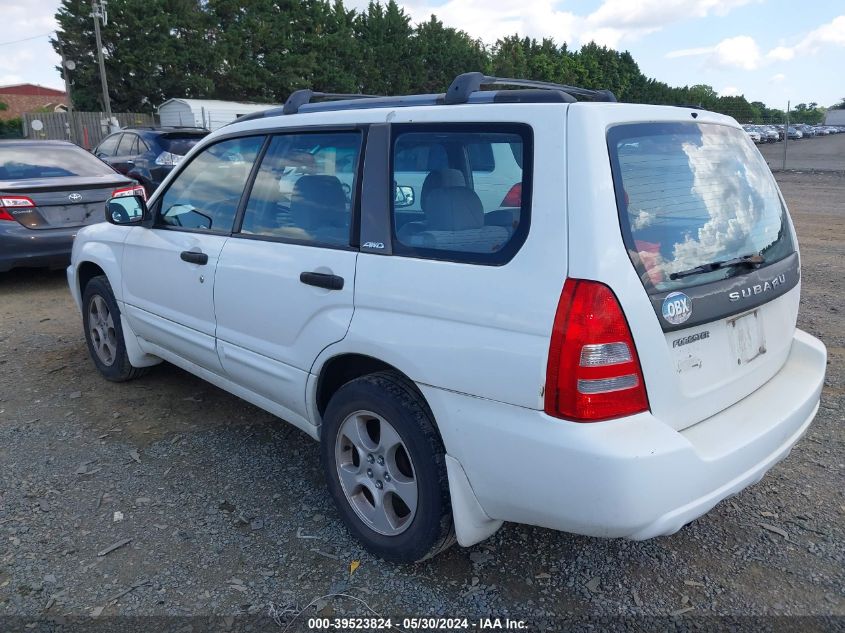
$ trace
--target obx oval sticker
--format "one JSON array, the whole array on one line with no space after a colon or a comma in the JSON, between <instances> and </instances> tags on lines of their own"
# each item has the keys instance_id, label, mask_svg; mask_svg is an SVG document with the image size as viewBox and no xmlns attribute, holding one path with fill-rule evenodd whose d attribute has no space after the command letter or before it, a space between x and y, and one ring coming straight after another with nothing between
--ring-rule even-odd
<instances>
[{"instance_id":1,"label":"obx oval sticker","mask_svg":"<svg viewBox=\"0 0 845 633\"><path fill-rule=\"evenodd\" d=\"M662 305L662 316L669 324L676 325L686 322L691 316L693 310L691 298L682 292L673 292L666 296Z\"/></svg>"}]
</instances>

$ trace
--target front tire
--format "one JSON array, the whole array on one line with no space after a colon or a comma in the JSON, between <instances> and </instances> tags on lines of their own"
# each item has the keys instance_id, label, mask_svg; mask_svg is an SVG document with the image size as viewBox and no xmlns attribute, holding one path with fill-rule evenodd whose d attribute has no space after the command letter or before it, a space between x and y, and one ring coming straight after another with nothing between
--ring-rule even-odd
<instances>
[{"instance_id":1,"label":"front tire","mask_svg":"<svg viewBox=\"0 0 845 633\"><path fill-rule=\"evenodd\" d=\"M332 397L324 414L321 442L321 459L329 491L347 528L373 554L391 562L408 563L424 560L450 547L455 541L445 462L445 451L427 404L411 383L394 372L380 372L358 378L343 385Z\"/></svg>"},{"instance_id":2,"label":"front tire","mask_svg":"<svg viewBox=\"0 0 845 633\"><path fill-rule=\"evenodd\" d=\"M118 306L107 278L102 275L92 278L84 288L82 300L84 330L90 356L101 375L110 381L121 382L133 379L146 373L146 368L137 368L131 365L127 354Z\"/></svg>"}]
</instances>

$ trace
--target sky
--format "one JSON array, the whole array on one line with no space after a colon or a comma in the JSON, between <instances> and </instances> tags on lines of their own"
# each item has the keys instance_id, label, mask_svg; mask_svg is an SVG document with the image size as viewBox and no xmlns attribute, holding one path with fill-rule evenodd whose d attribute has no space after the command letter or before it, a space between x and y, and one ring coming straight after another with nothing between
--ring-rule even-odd
<instances>
[{"instance_id":1,"label":"sky","mask_svg":"<svg viewBox=\"0 0 845 633\"><path fill-rule=\"evenodd\" d=\"M830 106L845 96L845 0L730 0L519 0L401 0L401 4L416 24L435 14L447 25L460 29L490 45L501 36L517 33L538 38L549 37L574 49L591 40L621 50L629 50L645 74L674 86L709 84L721 95L744 95L750 101L762 101L771 107L785 108L787 100ZM60 62L48 42L48 34L57 27L53 17L60 0L0 0L4 28L0 32L0 85L28 82L63 89L62 80L55 68ZM347 7L362 8L368 0L346 0ZM111 11L110 20L120 19Z\"/></svg>"}]
</instances>

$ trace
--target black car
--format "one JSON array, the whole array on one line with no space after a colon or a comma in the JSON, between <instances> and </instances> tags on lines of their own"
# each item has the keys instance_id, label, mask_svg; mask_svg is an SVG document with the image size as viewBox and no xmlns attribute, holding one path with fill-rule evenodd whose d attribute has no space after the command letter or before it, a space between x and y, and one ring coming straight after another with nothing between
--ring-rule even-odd
<instances>
[{"instance_id":1,"label":"black car","mask_svg":"<svg viewBox=\"0 0 845 633\"><path fill-rule=\"evenodd\" d=\"M39 266L60 267L68 264L73 240L79 227L105 220L105 201L115 196L143 194L143 188L132 180L116 172L74 144L64 141L0 140L0 273L16 267Z\"/></svg>"},{"instance_id":2,"label":"black car","mask_svg":"<svg viewBox=\"0 0 845 633\"><path fill-rule=\"evenodd\" d=\"M140 182L149 196L173 168L197 142L209 133L207 129L199 128L171 127L149 128L136 127L124 129L105 138L93 151L95 155L118 171Z\"/></svg>"}]
</instances>

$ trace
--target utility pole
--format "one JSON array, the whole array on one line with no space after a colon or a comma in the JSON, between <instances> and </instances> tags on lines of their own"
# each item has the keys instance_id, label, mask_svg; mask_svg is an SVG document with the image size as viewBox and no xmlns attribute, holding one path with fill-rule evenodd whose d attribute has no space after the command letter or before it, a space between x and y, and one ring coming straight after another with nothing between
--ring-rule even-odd
<instances>
[{"instance_id":1,"label":"utility pole","mask_svg":"<svg viewBox=\"0 0 845 633\"><path fill-rule=\"evenodd\" d=\"M75 122L73 114L73 104L71 92L71 86L68 73L73 66L66 60L62 43L59 39L59 45L62 67L62 74L64 81L67 98L67 110L69 134L71 142L76 142L76 131Z\"/></svg>"},{"instance_id":2,"label":"utility pole","mask_svg":"<svg viewBox=\"0 0 845 633\"><path fill-rule=\"evenodd\" d=\"M100 20L102 20L104 27L107 23L107 17L106 8L107 0L100 0L98 5L98 0L92 0L92 16L94 20L95 35L101 83L103 98L103 104L107 120L107 125L109 132L111 132L112 120L112 116L103 54L100 27Z\"/></svg>"},{"instance_id":3,"label":"utility pole","mask_svg":"<svg viewBox=\"0 0 845 633\"><path fill-rule=\"evenodd\" d=\"M786 171L788 137L789 123L790 100L788 100L786 112L784 132L784 147L782 169Z\"/></svg>"}]
</instances>

